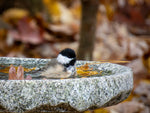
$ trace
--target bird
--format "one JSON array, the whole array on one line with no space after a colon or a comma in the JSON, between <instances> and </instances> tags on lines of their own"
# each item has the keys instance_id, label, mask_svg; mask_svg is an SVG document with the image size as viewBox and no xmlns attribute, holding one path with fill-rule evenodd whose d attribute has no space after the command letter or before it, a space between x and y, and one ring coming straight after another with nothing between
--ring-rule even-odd
<instances>
[{"instance_id":1,"label":"bird","mask_svg":"<svg viewBox=\"0 0 150 113\"><path fill-rule=\"evenodd\" d=\"M69 48L67 48L63 50L58 54L57 58L51 59L52 60L48 62L41 70L40 75L45 78L49 79L50 78L54 78L59 79L64 78L75 77L76 73L76 69L75 65L76 61L76 55L74 50Z\"/></svg>"}]
</instances>

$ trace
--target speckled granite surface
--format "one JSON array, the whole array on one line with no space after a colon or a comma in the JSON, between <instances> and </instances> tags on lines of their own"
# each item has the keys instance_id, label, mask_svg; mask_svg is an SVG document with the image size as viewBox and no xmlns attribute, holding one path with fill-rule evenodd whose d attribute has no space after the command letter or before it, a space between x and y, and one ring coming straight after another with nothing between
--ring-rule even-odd
<instances>
[{"instance_id":1,"label":"speckled granite surface","mask_svg":"<svg viewBox=\"0 0 150 113\"><path fill-rule=\"evenodd\" d=\"M112 71L112 75L108 75L99 77L81 78L70 79L56 80L0 80L0 108L2 107L9 111L14 112L20 113L33 110L36 111L36 109L40 109L40 107L46 106L45 109L46 110L58 112L76 111L80 112L84 111L88 109L93 109L101 107L104 107L116 104L122 101L127 98L131 91L133 87L133 74L130 68L122 66L116 64L106 63L102 63L104 64L100 64L92 65L92 66L100 70L110 70ZM37 66L44 65L47 61L48 60L36 59L19 59L0 58L0 64L6 64L4 65L11 64L21 64L26 67L30 66L31 67L36 65ZM78 61L77 66L81 65L85 63L85 61Z\"/></svg>"}]
</instances>

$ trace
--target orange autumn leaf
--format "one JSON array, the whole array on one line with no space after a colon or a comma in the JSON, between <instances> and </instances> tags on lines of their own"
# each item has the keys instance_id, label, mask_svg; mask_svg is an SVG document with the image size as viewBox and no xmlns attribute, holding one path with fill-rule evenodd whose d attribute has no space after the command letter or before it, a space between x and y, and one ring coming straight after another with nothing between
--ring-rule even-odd
<instances>
[{"instance_id":1,"label":"orange autumn leaf","mask_svg":"<svg viewBox=\"0 0 150 113\"><path fill-rule=\"evenodd\" d=\"M8 73L10 69L11 65L10 67L5 67L5 68L0 70L0 71L4 73ZM24 71L27 72L29 72L33 70L36 70L36 67L30 68L25 68L24 66ZM14 66L15 70L17 70L17 67Z\"/></svg>"},{"instance_id":2,"label":"orange autumn leaf","mask_svg":"<svg viewBox=\"0 0 150 113\"><path fill-rule=\"evenodd\" d=\"M17 74L16 71L16 67L12 65L11 64L9 71L9 80L31 80L32 78L29 74L25 79L24 76L24 67L23 67L20 65L17 69Z\"/></svg>"},{"instance_id":3,"label":"orange autumn leaf","mask_svg":"<svg viewBox=\"0 0 150 113\"><path fill-rule=\"evenodd\" d=\"M15 66L11 65L9 71L9 80L16 80L17 79L16 75L16 71Z\"/></svg>"},{"instance_id":4,"label":"orange autumn leaf","mask_svg":"<svg viewBox=\"0 0 150 113\"><path fill-rule=\"evenodd\" d=\"M24 80L24 68L20 65L17 70L17 76L16 74L17 80Z\"/></svg>"}]
</instances>

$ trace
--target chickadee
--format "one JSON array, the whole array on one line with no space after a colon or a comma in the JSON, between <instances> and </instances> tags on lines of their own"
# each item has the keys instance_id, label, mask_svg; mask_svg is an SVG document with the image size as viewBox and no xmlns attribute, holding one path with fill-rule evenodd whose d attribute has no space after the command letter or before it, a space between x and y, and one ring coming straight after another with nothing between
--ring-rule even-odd
<instances>
[{"instance_id":1,"label":"chickadee","mask_svg":"<svg viewBox=\"0 0 150 113\"><path fill-rule=\"evenodd\" d=\"M57 58L53 59L49 62L48 62L46 66L42 68L42 73L41 71L40 75L46 78L63 78L74 77L76 73L75 62L76 64L76 55L74 51L74 50L67 48L63 50L58 54Z\"/></svg>"}]
</instances>

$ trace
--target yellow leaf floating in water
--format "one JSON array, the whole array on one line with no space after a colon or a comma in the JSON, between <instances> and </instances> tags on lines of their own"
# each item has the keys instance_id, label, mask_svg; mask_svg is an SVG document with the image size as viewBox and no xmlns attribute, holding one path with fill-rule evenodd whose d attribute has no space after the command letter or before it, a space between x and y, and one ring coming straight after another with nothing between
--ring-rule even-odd
<instances>
[{"instance_id":1,"label":"yellow leaf floating in water","mask_svg":"<svg viewBox=\"0 0 150 113\"><path fill-rule=\"evenodd\" d=\"M76 68L77 70L77 74L81 76L90 76L94 75L99 74L97 71L93 71L93 68L89 67L89 64L87 63L84 65Z\"/></svg>"},{"instance_id":2,"label":"yellow leaf floating in water","mask_svg":"<svg viewBox=\"0 0 150 113\"><path fill-rule=\"evenodd\" d=\"M36 67L32 67L34 68L24 68L25 73L26 72L29 72L36 69Z\"/></svg>"},{"instance_id":3,"label":"yellow leaf floating in water","mask_svg":"<svg viewBox=\"0 0 150 113\"><path fill-rule=\"evenodd\" d=\"M89 67L89 63L86 63L86 64L76 68L79 69L86 71L84 70L90 70L94 69Z\"/></svg>"}]
</instances>

